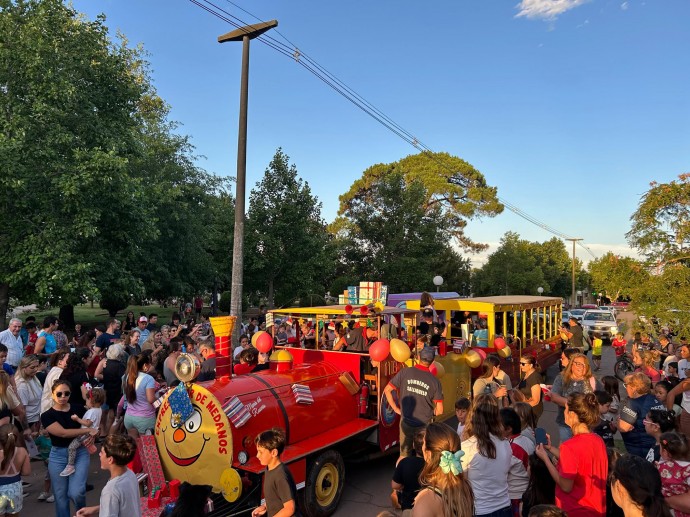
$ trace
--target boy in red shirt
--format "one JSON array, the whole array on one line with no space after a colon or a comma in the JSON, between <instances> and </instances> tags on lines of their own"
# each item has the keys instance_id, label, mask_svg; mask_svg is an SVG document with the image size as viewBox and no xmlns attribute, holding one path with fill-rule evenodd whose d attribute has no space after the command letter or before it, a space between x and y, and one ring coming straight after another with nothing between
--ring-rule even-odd
<instances>
[{"instance_id":1,"label":"boy in red shirt","mask_svg":"<svg viewBox=\"0 0 690 517\"><path fill-rule=\"evenodd\" d=\"M627 344L624 338L622 333L617 333L614 339L611 343L617 358L625 354L626 350L626 346Z\"/></svg>"}]
</instances>

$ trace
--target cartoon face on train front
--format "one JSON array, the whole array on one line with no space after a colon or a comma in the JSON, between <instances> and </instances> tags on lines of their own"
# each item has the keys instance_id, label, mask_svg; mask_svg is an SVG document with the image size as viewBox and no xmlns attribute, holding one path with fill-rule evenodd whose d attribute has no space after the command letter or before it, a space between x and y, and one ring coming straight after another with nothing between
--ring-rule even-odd
<instances>
[{"instance_id":1,"label":"cartoon face on train front","mask_svg":"<svg viewBox=\"0 0 690 517\"><path fill-rule=\"evenodd\" d=\"M160 408L155 426L155 437L160 459L167 479L177 479L194 484L211 484L216 492L220 490L220 478L223 471L232 464L232 438L230 425L228 419L214 395L202 386L193 384L188 390L193 409L192 415L185 422L180 422L175 418L167 395Z\"/></svg>"}]
</instances>

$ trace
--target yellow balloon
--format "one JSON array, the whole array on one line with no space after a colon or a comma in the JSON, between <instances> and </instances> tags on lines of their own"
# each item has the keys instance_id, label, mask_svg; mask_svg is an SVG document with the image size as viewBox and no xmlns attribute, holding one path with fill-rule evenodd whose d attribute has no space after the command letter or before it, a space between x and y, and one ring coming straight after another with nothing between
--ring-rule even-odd
<instances>
[{"instance_id":1,"label":"yellow balloon","mask_svg":"<svg viewBox=\"0 0 690 517\"><path fill-rule=\"evenodd\" d=\"M263 334L267 334L266 333L265 331L258 331L252 335L251 339L251 343L256 349L256 342L259 337Z\"/></svg>"},{"instance_id":2,"label":"yellow balloon","mask_svg":"<svg viewBox=\"0 0 690 517\"><path fill-rule=\"evenodd\" d=\"M395 338L390 341L390 353L393 358L398 362L404 363L406 361L410 358L411 352L409 346L403 341L399 339Z\"/></svg>"},{"instance_id":3,"label":"yellow balloon","mask_svg":"<svg viewBox=\"0 0 690 517\"><path fill-rule=\"evenodd\" d=\"M441 378L445 375L445 369L443 365L437 361L433 361L433 366L435 366L437 371L436 376L436 377L440 379Z\"/></svg>"},{"instance_id":4,"label":"yellow balloon","mask_svg":"<svg viewBox=\"0 0 690 517\"><path fill-rule=\"evenodd\" d=\"M511 347L507 346L501 349L498 349L498 355L503 358L507 358L511 356L512 352Z\"/></svg>"},{"instance_id":5,"label":"yellow balloon","mask_svg":"<svg viewBox=\"0 0 690 517\"><path fill-rule=\"evenodd\" d=\"M482 360L480 355L476 351L472 350L468 350L465 355L465 358L469 367L471 368L475 368L480 366Z\"/></svg>"}]
</instances>

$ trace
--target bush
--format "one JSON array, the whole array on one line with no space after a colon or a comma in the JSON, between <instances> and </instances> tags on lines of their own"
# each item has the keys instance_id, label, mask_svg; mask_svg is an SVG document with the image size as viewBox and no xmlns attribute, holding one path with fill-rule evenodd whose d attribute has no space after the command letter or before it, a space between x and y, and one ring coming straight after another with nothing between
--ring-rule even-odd
<instances>
[{"instance_id":1,"label":"bush","mask_svg":"<svg viewBox=\"0 0 690 517\"><path fill-rule=\"evenodd\" d=\"M231 291L224 291L221 295L220 300L218 306L220 311L224 313L229 313L231 304Z\"/></svg>"},{"instance_id":2,"label":"bush","mask_svg":"<svg viewBox=\"0 0 690 517\"><path fill-rule=\"evenodd\" d=\"M115 317L119 311L123 310L129 305L130 299L129 294L108 293L110 294L102 294L99 306L103 309L108 311L110 317Z\"/></svg>"}]
</instances>

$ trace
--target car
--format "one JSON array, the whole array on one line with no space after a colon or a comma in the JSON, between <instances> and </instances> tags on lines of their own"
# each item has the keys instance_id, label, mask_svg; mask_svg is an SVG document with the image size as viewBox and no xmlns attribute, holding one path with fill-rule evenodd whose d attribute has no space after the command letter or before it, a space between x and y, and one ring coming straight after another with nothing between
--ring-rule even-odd
<instances>
[{"instance_id":1,"label":"car","mask_svg":"<svg viewBox=\"0 0 690 517\"><path fill-rule=\"evenodd\" d=\"M570 318L570 311L563 311L562 314L562 324L568 323Z\"/></svg>"},{"instance_id":2,"label":"car","mask_svg":"<svg viewBox=\"0 0 690 517\"><path fill-rule=\"evenodd\" d=\"M605 306L599 306L599 309L602 310L608 310L616 317L618 312L616 308L611 305L612 306L608 306L604 305Z\"/></svg>"},{"instance_id":3,"label":"car","mask_svg":"<svg viewBox=\"0 0 690 517\"><path fill-rule=\"evenodd\" d=\"M569 312L569 316L575 318L576 321L581 322L583 316L586 311L585 309L571 309Z\"/></svg>"},{"instance_id":4,"label":"car","mask_svg":"<svg viewBox=\"0 0 690 517\"><path fill-rule=\"evenodd\" d=\"M616 301L611 303L611 305L616 308L622 311L627 311L629 307L629 302L621 301Z\"/></svg>"},{"instance_id":5,"label":"car","mask_svg":"<svg viewBox=\"0 0 690 517\"><path fill-rule=\"evenodd\" d=\"M590 310L596 310L600 308L595 304L583 304L581 307L581 309Z\"/></svg>"},{"instance_id":6,"label":"car","mask_svg":"<svg viewBox=\"0 0 690 517\"><path fill-rule=\"evenodd\" d=\"M611 340L618 331L618 325L615 316L608 310L600 310L587 310L582 317L581 323L583 330L591 339L596 331L603 340Z\"/></svg>"}]
</instances>

